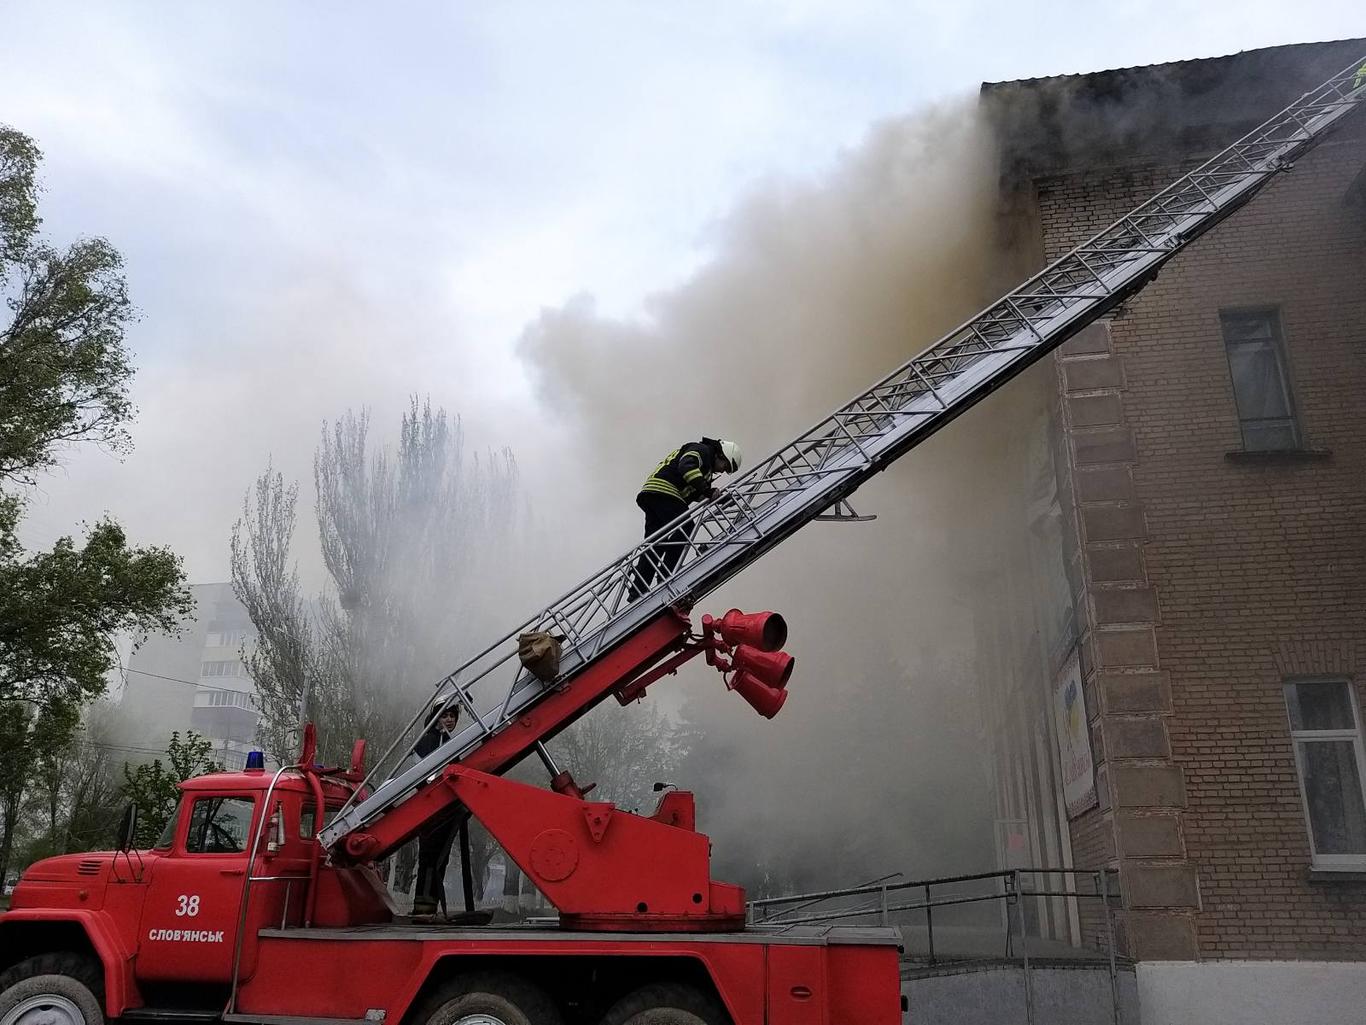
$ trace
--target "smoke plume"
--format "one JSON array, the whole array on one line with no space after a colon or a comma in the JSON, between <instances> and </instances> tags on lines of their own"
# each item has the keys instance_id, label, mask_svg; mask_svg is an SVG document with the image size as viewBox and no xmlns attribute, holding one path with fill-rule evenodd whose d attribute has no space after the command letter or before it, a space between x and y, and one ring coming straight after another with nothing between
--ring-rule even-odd
<instances>
[{"instance_id":1,"label":"smoke plume","mask_svg":"<svg viewBox=\"0 0 1366 1025\"><path fill-rule=\"evenodd\" d=\"M787 706L772 723L761 720L705 670L691 670L658 698L678 709L694 750L678 783L698 790L701 824L715 839L719 871L766 888L845 882L897 870L920 874L992 866L991 794L974 678L974 608L989 600L995 553L1028 518L996 515L1029 502L1027 482L1048 469L1043 378L1036 373L960 420L855 496L855 508L879 519L862 525L813 524L706 603L705 610L775 607L787 616L798 667ZM643 317L627 320L599 316L589 296L541 313L520 343L543 398L560 416L572 460L592 487L566 489L583 506L571 522L599 524L574 536L574 551L611 555L639 535L634 491L663 453L702 434L739 440L752 463L970 315L997 291L1008 268L998 240L995 160L974 104L961 102L879 125L822 182L771 182L742 201L718 228L713 258L682 286L651 297Z\"/></svg>"}]
</instances>

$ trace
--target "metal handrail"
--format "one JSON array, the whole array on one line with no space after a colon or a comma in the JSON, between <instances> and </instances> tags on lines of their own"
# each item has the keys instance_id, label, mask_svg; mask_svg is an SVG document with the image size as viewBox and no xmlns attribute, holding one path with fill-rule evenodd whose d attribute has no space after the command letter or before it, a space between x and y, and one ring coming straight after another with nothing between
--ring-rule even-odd
<instances>
[{"instance_id":1,"label":"metal handrail","mask_svg":"<svg viewBox=\"0 0 1366 1025\"><path fill-rule=\"evenodd\" d=\"M933 878L928 880L916 880L884 885L876 883L832 890L756 899L747 902L751 908L814 900L830 899L837 896L849 896L875 893L885 890L889 892L905 889L920 888L924 886L977 881L1011 875L1010 870L994 871ZM1045 869L1026 870L1035 873L1065 874L1080 871L1072 869Z\"/></svg>"},{"instance_id":2,"label":"metal handrail","mask_svg":"<svg viewBox=\"0 0 1366 1025\"><path fill-rule=\"evenodd\" d=\"M863 885L824 891L760 898L747 903L748 919L753 926L770 928L780 935L798 927L879 916L882 925L890 925L891 914L924 911L929 965L939 964L935 949L933 909L999 902L1006 908L1006 958L1013 957L1015 928L1020 932L1019 957L1024 975L1026 1021L1033 1022L1034 1011L1032 961L1026 939L1024 898L1100 900L1106 927L1105 955L1111 992L1112 1014L1115 1025L1120 1023L1117 953L1115 949L1111 902L1111 877L1119 875L1116 869L1075 869L1043 867L990 871L883 885ZM794 909L841 898L864 897L879 894L879 901L793 917L785 917ZM932 896L932 888L984 881L1000 882L1001 890L989 893ZM1094 888L1090 893L1063 882L1061 889L1047 882L1027 889L1023 880L1027 877L1091 878ZM923 900L896 903L888 900L890 894L914 889L923 891ZM773 916L755 913L777 908Z\"/></svg>"},{"instance_id":3,"label":"metal handrail","mask_svg":"<svg viewBox=\"0 0 1366 1025\"><path fill-rule=\"evenodd\" d=\"M248 856L239 909L232 962L230 990L224 1012L225 1015L233 1013L238 990L241 955L244 943L249 900L252 883L260 881L273 881L268 877L257 877L253 874L260 848L260 842L270 817L271 801L277 784L286 773L296 772L303 776L303 770L297 765L287 765L277 769L264 792Z\"/></svg>"}]
</instances>

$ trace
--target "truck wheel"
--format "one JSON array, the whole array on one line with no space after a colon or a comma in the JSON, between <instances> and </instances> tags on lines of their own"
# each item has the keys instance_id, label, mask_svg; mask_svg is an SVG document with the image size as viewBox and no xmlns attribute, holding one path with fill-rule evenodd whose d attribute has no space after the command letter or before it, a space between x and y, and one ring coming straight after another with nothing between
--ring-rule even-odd
<instances>
[{"instance_id":1,"label":"truck wheel","mask_svg":"<svg viewBox=\"0 0 1366 1025\"><path fill-rule=\"evenodd\" d=\"M424 1025L563 1025L563 1019L556 1005L543 990L517 975L500 973L476 973L458 978L441 988L423 1007L413 1020Z\"/></svg>"},{"instance_id":2,"label":"truck wheel","mask_svg":"<svg viewBox=\"0 0 1366 1025\"><path fill-rule=\"evenodd\" d=\"M100 968L86 957L66 952L56 952L33 957L13 966L0 975L0 1025L104 1025L102 1002L103 979Z\"/></svg>"},{"instance_id":3,"label":"truck wheel","mask_svg":"<svg viewBox=\"0 0 1366 1025\"><path fill-rule=\"evenodd\" d=\"M635 991L618 1002L601 1021L600 1025L730 1025L730 1018L715 999L704 994L694 987L680 984L651 984Z\"/></svg>"}]
</instances>

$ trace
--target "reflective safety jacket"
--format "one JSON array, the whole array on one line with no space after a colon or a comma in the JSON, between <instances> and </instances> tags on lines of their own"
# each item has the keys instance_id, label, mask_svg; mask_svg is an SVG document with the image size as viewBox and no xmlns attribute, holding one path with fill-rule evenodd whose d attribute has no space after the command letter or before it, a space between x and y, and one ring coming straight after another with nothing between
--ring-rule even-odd
<instances>
[{"instance_id":1,"label":"reflective safety jacket","mask_svg":"<svg viewBox=\"0 0 1366 1025\"><path fill-rule=\"evenodd\" d=\"M704 438L701 442L690 442L671 452L660 462L641 487L641 492L664 494L688 503L700 500L711 490L713 470L717 456L721 453L719 441Z\"/></svg>"}]
</instances>

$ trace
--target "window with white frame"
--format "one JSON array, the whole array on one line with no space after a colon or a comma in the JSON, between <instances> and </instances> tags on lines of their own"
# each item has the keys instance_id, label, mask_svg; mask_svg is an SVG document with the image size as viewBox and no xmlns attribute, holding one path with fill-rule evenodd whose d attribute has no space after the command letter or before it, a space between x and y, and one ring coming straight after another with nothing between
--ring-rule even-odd
<instances>
[{"instance_id":1,"label":"window with white frame","mask_svg":"<svg viewBox=\"0 0 1366 1025\"><path fill-rule=\"evenodd\" d=\"M200 707L234 707L254 709L253 695L245 692L225 689L206 689L200 691L196 698L196 705Z\"/></svg>"},{"instance_id":2,"label":"window with white frame","mask_svg":"<svg viewBox=\"0 0 1366 1025\"><path fill-rule=\"evenodd\" d=\"M227 677L246 677L245 668L239 660L213 660L201 662L200 678Z\"/></svg>"},{"instance_id":3,"label":"window with white frame","mask_svg":"<svg viewBox=\"0 0 1366 1025\"><path fill-rule=\"evenodd\" d=\"M1350 681L1342 679L1289 680L1284 687L1298 774L1310 840L1313 866L1328 869L1366 869L1366 799L1363 795L1363 769L1366 765L1366 753L1363 749L1360 715Z\"/></svg>"}]
</instances>

